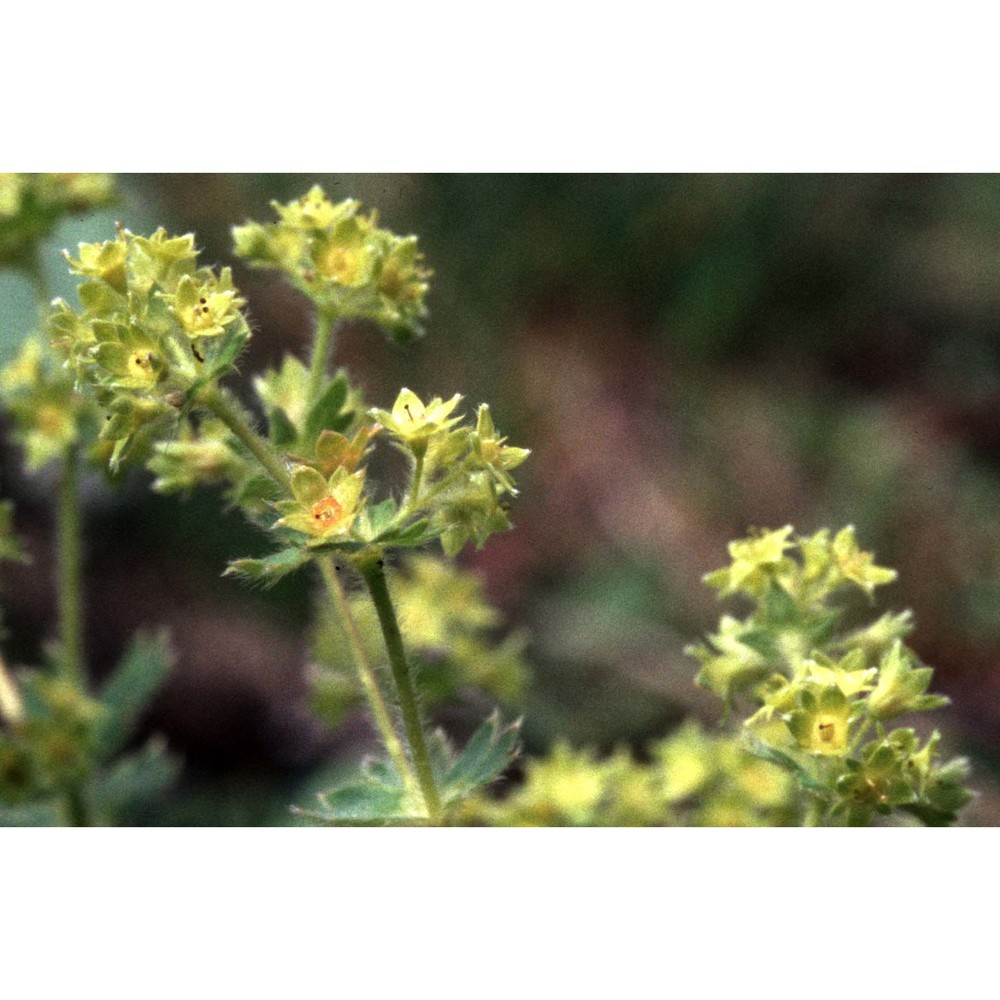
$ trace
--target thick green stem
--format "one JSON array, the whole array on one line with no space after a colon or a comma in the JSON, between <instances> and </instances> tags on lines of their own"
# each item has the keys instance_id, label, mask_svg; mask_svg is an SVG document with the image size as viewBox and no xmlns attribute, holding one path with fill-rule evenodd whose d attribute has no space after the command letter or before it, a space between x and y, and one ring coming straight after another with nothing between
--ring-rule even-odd
<instances>
[{"instance_id":1,"label":"thick green stem","mask_svg":"<svg viewBox=\"0 0 1000 1000\"><path fill-rule=\"evenodd\" d=\"M242 409L228 393L214 386L208 386L200 392L197 399L198 403L221 420L227 427L247 448L276 483L289 495L294 495L290 477L284 462L270 447L266 440L255 432L247 420Z\"/></svg>"},{"instance_id":2,"label":"thick green stem","mask_svg":"<svg viewBox=\"0 0 1000 1000\"><path fill-rule=\"evenodd\" d=\"M329 312L320 310L317 317L317 324L313 344L313 350L310 367L309 394L309 403L313 402L318 398L327 374L328 363L333 347L333 333L336 321L336 316Z\"/></svg>"},{"instance_id":3,"label":"thick green stem","mask_svg":"<svg viewBox=\"0 0 1000 1000\"><path fill-rule=\"evenodd\" d=\"M377 611L395 682L406 733L420 785L431 821L438 822L441 812L440 796L434 776L426 743L414 686L405 654L400 631L384 574L382 560L376 554L358 560L357 567L365 581Z\"/></svg>"},{"instance_id":4,"label":"thick green stem","mask_svg":"<svg viewBox=\"0 0 1000 1000\"><path fill-rule=\"evenodd\" d=\"M85 677L83 655L82 532L79 490L79 453L77 447L70 447L65 454L57 501L57 598L61 655L60 662L63 676L83 685Z\"/></svg>"},{"instance_id":5,"label":"thick green stem","mask_svg":"<svg viewBox=\"0 0 1000 1000\"><path fill-rule=\"evenodd\" d=\"M357 674L372 711L376 725L388 752L401 778L408 790L413 791L417 789L417 779L412 766L404 751L373 669L370 663L343 588L335 568L332 557L324 555L317 560L328 594L344 625L352 652Z\"/></svg>"}]
</instances>

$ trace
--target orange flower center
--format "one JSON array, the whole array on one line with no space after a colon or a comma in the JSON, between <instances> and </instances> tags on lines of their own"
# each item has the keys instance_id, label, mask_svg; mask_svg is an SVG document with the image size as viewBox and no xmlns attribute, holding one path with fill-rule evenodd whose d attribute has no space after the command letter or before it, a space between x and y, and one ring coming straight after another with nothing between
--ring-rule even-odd
<instances>
[{"instance_id":1,"label":"orange flower center","mask_svg":"<svg viewBox=\"0 0 1000 1000\"><path fill-rule=\"evenodd\" d=\"M342 506L333 496L324 498L311 507L311 516L321 525L326 526L339 520L342 514L343 510Z\"/></svg>"}]
</instances>

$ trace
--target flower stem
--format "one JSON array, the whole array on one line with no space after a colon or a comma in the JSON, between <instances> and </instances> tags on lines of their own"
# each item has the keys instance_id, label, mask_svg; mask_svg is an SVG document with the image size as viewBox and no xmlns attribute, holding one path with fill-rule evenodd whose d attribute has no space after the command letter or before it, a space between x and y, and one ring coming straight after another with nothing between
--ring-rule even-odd
<instances>
[{"instance_id":1,"label":"flower stem","mask_svg":"<svg viewBox=\"0 0 1000 1000\"><path fill-rule=\"evenodd\" d=\"M197 398L198 403L221 420L234 435L245 445L275 482L289 495L294 495L289 474L283 461L271 448L267 441L254 431L238 403L225 391L212 385L202 389Z\"/></svg>"},{"instance_id":2,"label":"flower stem","mask_svg":"<svg viewBox=\"0 0 1000 1000\"><path fill-rule=\"evenodd\" d=\"M383 741L404 782L412 787L416 780L412 767L404 752L376 678L367 659L345 596L329 556L319 559L321 572L332 602L340 615L348 635L357 672ZM284 463L272 450L268 444L249 424L241 408L224 392L214 387L206 387L198 397L199 404L219 418L248 449L280 488L289 496L294 496L291 480ZM419 784L423 792L423 779Z\"/></svg>"},{"instance_id":3,"label":"flower stem","mask_svg":"<svg viewBox=\"0 0 1000 1000\"><path fill-rule=\"evenodd\" d=\"M81 535L82 531L79 490L79 450L73 445L65 453L57 501L57 591L59 632L61 643L60 663L63 676L83 685L85 675L83 661L83 602L81 569L82 555Z\"/></svg>"},{"instance_id":4,"label":"flower stem","mask_svg":"<svg viewBox=\"0 0 1000 1000\"><path fill-rule=\"evenodd\" d=\"M317 317L317 323L314 337L309 379L308 400L310 404L316 401L320 393L327 371L329 358L332 352L334 327L336 322L336 316L331 312L321 309Z\"/></svg>"},{"instance_id":5,"label":"flower stem","mask_svg":"<svg viewBox=\"0 0 1000 1000\"><path fill-rule=\"evenodd\" d=\"M389 657L407 737L420 784L431 822L438 823L441 813L440 795L434 777L419 711L414 685L406 658L398 623L387 585L381 558L376 554L357 560L356 565L366 584L376 609Z\"/></svg>"},{"instance_id":6,"label":"flower stem","mask_svg":"<svg viewBox=\"0 0 1000 1000\"><path fill-rule=\"evenodd\" d=\"M344 625L352 652L358 677L373 713L374 719L386 748L403 782L410 791L417 789L417 780L411 764L404 751L386 703L367 655L342 585L330 556L322 556L317 560L326 589Z\"/></svg>"},{"instance_id":7,"label":"flower stem","mask_svg":"<svg viewBox=\"0 0 1000 1000\"><path fill-rule=\"evenodd\" d=\"M409 492L399 516L401 521L415 510L422 485L425 455L425 451L416 451L415 456L415 463Z\"/></svg>"}]
</instances>

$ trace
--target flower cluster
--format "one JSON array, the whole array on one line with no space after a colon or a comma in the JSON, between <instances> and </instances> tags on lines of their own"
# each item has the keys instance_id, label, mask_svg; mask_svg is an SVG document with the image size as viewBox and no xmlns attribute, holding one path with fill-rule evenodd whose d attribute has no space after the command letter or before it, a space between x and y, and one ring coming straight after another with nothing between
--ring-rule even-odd
<instances>
[{"instance_id":1,"label":"flower cluster","mask_svg":"<svg viewBox=\"0 0 1000 1000\"><path fill-rule=\"evenodd\" d=\"M26 466L32 470L38 470L52 461L63 459L70 448L80 445L91 445L97 433L98 413L92 402L74 390L73 379L61 366L47 345L38 337L27 337L16 358L0 372L0 405L10 414L14 429L14 438L24 450Z\"/></svg>"},{"instance_id":2,"label":"flower cluster","mask_svg":"<svg viewBox=\"0 0 1000 1000\"><path fill-rule=\"evenodd\" d=\"M170 237L162 228L146 239L121 229L113 241L80 245L77 258L66 254L72 271L83 279L78 289L80 311L56 299L49 321L52 340L80 384L92 388L108 416L100 437L112 443L111 467L160 435L176 420L177 413L192 401L198 389L210 384L227 372L249 338L250 330L242 311L244 301L234 287L228 267L217 273L198 265L193 236Z\"/></svg>"},{"instance_id":3,"label":"flower cluster","mask_svg":"<svg viewBox=\"0 0 1000 1000\"><path fill-rule=\"evenodd\" d=\"M51 232L58 220L67 214L110 203L113 196L113 184L110 176L105 174L46 174L0 173L0 267L32 267L39 241Z\"/></svg>"},{"instance_id":4,"label":"flower cluster","mask_svg":"<svg viewBox=\"0 0 1000 1000\"><path fill-rule=\"evenodd\" d=\"M462 398L457 394L446 402L437 397L424 405L416 394L405 388L399 393L391 412L375 409L371 411L400 449L413 458L414 475L403 510L408 514L429 517L429 533L439 538L446 555L453 556L470 541L480 548L490 535L510 528L505 503L506 496L516 496L517 490L509 473L525 461L531 451L506 445L506 439L497 435L488 405L479 405L475 427L462 424L460 417L451 416Z\"/></svg>"},{"instance_id":5,"label":"flower cluster","mask_svg":"<svg viewBox=\"0 0 1000 1000\"><path fill-rule=\"evenodd\" d=\"M875 565L872 555L859 549L853 527L798 538L790 526L774 531L763 531L729 545L731 564L707 575L705 581L725 595L742 594L755 604L745 620L723 615L718 632L688 650L702 664L696 681L722 697L729 709L743 695L757 706L744 724L744 735L756 754L787 767L810 797L810 809L817 820L866 824L875 815L902 809L929 823L949 823L970 794L960 785L967 766L960 760L940 765L936 752L940 737L935 732L921 749L913 729L887 730L886 723L904 714L932 710L947 704L947 698L927 693L933 673L902 640L913 627L910 613L886 614L868 625L844 631L839 626L845 610L837 601L859 590L870 599L875 587L893 581L895 571Z\"/></svg>"},{"instance_id":6,"label":"flower cluster","mask_svg":"<svg viewBox=\"0 0 1000 1000\"><path fill-rule=\"evenodd\" d=\"M546 757L527 761L524 783L499 801L481 796L464 805L464 821L502 826L789 826L797 821L795 786L789 775L779 766L753 757L734 738L709 736L695 723L685 723L674 733L648 747L648 762L638 762L623 748L604 758L587 749L574 749L564 742L557 742Z\"/></svg>"},{"instance_id":7,"label":"flower cluster","mask_svg":"<svg viewBox=\"0 0 1000 1000\"><path fill-rule=\"evenodd\" d=\"M305 195L287 204L272 203L279 217L278 223L264 224L250 222L234 229L235 252L254 266L278 269L315 302L320 312L331 319L352 318L372 320L387 329L396 340L403 341L422 334L422 322L427 313L425 302L431 271L425 267L415 236L401 237L377 226L377 214L361 215L359 202L350 199L334 204L318 185Z\"/></svg>"}]
</instances>

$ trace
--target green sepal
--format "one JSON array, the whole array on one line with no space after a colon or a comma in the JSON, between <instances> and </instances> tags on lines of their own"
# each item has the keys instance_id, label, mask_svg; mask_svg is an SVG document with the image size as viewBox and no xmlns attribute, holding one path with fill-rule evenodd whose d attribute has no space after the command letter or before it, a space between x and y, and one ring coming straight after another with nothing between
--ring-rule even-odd
<instances>
[{"instance_id":1,"label":"green sepal","mask_svg":"<svg viewBox=\"0 0 1000 1000\"><path fill-rule=\"evenodd\" d=\"M174 658L165 634L145 635L140 633L133 640L124 657L100 689L99 700L104 710L96 726L95 747L99 759L106 759L124 746L133 733L142 714L164 682L171 668Z\"/></svg>"},{"instance_id":2,"label":"green sepal","mask_svg":"<svg viewBox=\"0 0 1000 1000\"><path fill-rule=\"evenodd\" d=\"M494 779L516 758L521 724L519 720L507 726L502 725L498 712L494 712L476 731L464 749L452 763L444 778L442 796L446 803L465 797Z\"/></svg>"},{"instance_id":3,"label":"green sepal","mask_svg":"<svg viewBox=\"0 0 1000 1000\"><path fill-rule=\"evenodd\" d=\"M227 374L230 370L250 339L250 330L246 322L242 320L231 325L221 337L201 341L202 347L200 352L205 359L205 370L204 375L208 381L215 381Z\"/></svg>"},{"instance_id":4,"label":"green sepal","mask_svg":"<svg viewBox=\"0 0 1000 1000\"><path fill-rule=\"evenodd\" d=\"M823 794L827 794L829 790L797 761L789 755L770 745L749 733L743 732L742 744L749 754L759 759L775 764L794 775L802 787Z\"/></svg>"},{"instance_id":5,"label":"green sepal","mask_svg":"<svg viewBox=\"0 0 1000 1000\"><path fill-rule=\"evenodd\" d=\"M303 549L296 547L281 550L259 559L247 558L231 561L222 576L237 576L247 581L258 582L271 586L287 575L304 566L311 559L311 554Z\"/></svg>"}]
</instances>

